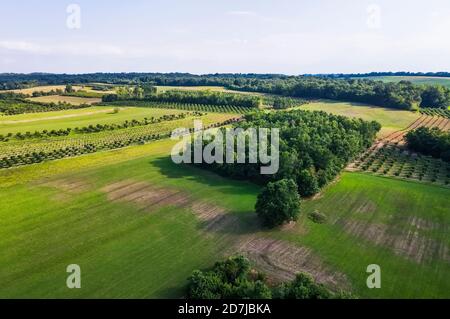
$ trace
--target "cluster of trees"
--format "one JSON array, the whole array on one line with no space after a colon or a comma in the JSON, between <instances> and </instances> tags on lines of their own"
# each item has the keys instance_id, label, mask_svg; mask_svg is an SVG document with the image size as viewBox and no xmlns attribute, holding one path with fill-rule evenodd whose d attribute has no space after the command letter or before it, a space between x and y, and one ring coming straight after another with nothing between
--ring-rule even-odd
<instances>
[{"instance_id":1,"label":"cluster of trees","mask_svg":"<svg viewBox=\"0 0 450 319\"><path fill-rule=\"evenodd\" d=\"M437 128L420 127L420 128L410 131L406 136L407 146L410 150L434 157L443 159L445 161L450 162L450 132L445 132Z\"/></svg>"},{"instance_id":2,"label":"cluster of trees","mask_svg":"<svg viewBox=\"0 0 450 319\"><path fill-rule=\"evenodd\" d=\"M295 99L287 97L276 97L273 99L272 106L275 109L286 109L303 104L305 104L305 101L300 101L297 99Z\"/></svg>"},{"instance_id":3,"label":"cluster of trees","mask_svg":"<svg viewBox=\"0 0 450 319\"><path fill-rule=\"evenodd\" d=\"M244 256L235 256L215 264L212 269L205 271L195 270L188 279L187 293L187 298L192 299L300 299L320 299L343 298L350 298L351 295L343 293L333 293L324 286L315 282L310 276L302 273L298 274L293 281L273 287L268 285L265 274L252 270L250 263Z\"/></svg>"},{"instance_id":4,"label":"cluster of trees","mask_svg":"<svg viewBox=\"0 0 450 319\"><path fill-rule=\"evenodd\" d=\"M64 94L64 91L60 89L53 89L49 91L35 91L32 93L32 97L49 96L56 95L60 95Z\"/></svg>"},{"instance_id":5,"label":"cluster of trees","mask_svg":"<svg viewBox=\"0 0 450 319\"><path fill-rule=\"evenodd\" d=\"M7 115L12 115L26 113L32 113L52 111L83 108L90 107L88 104L74 105L62 102L54 103L46 103L31 101L27 100L28 95L23 94L19 93L7 92L2 92L0 95L0 113Z\"/></svg>"},{"instance_id":6,"label":"cluster of trees","mask_svg":"<svg viewBox=\"0 0 450 319\"><path fill-rule=\"evenodd\" d=\"M417 86L407 81L403 81L396 83L386 83L363 79L338 79L318 77L292 77L285 79L258 80L248 83L242 83L230 86L229 89L269 93L287 96L305 98L320 98L350 101L366 103L384 107L414 110L422 105L422 99L426 100L423 106L432 107L439 107L450 104L450 90L440 86L439 92L432 92L439 95L434 100L428 99L426 94L430 93L430 87Z\"/></svg>"},{"instance_id":7,"label":"cluster of trees","mask_svg":"<svg viewBox=\"0 0 450 319\"><path fill-rule=\"evenodd\" d=\"M117 95L110 94L103 97L103 102L111 102L119 100L129 100L138 99L153 102L171 103L190 104L212 105L231 106L237 106L251 108L256 108L260 107L262 103L262 99L258 97L250 95L228 93L207 91L193 91L171 90L160 93L146 93L139 85L134 87L123 88L117 89Z\"/></svg>"},{"instance_id":8,"label":"cluster of trees","mask_svg":"<svg viewBox=\"0 0 450 319\"><path fill-rule=\"evenodd\" d=\"M276 128L280 128L279 165L278 173L271 175L260 175L261 162L249 163L249 146L246 142L246 163L226 163L225 157L222 163L215 163L209 164L203 163L195 164L229 177L248 180L265 185L270 182L286 179L291 179L296 182L299 194L303 197L309 197L315 194L338 174L346 165L352 159L372 144L381 125L375 121L370 122L319 112L313 112L297 110L282 112L256 112L245 115L245 120L234 124L234 128ZM211 141L203 140L206 145ZM227 147L224 140L224 150ZM223 137L227 133L223 132Z\"/></svg>"}]
</instances>

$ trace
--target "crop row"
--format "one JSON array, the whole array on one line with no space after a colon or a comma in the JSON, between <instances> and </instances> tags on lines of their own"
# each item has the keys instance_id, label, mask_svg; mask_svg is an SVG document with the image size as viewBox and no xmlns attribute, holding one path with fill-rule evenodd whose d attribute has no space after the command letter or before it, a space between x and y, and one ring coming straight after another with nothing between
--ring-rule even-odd
<instances>
[{"instance_id":1,"label":"crop row","mask_svg":"<svg viewBox=\"0 0 450 319\"><path fill-rule=\"evenodd\" d=\"M140 101L136 100L132 100L128 101L122 101L112 102L101 104L104 105L130 106L139 107L157 108L168 109L176 109L192 111L209 112L224 113L228 113L243 114L257 110L257 108L252 108L239 106L227 105L214 105L192 104L171 103L161 102Z\"/></svg>"},{"instance_id":2,"label":"crop row","mask_svg":"<svg viewBox=\"0 0 450 319\"><path fill-rule=\"evenodd\" d=\"M83 134L76 138L68 137L57 137L46 140L33 141L31 142L24 141L9 143L0 148L0 152L2 156L0 159L0 168L5 168L42 162L43 161L75 156L105 150L114 149L136 144L141 144L151 141L169 137L172 131L177 128L186 128L193 130L193 118L189 118L170 122L164 122L153 125L137 127L133 127L115 131L113 135L109 132L103 132L92 134ZM206 116L203 120L204 128L215 127L226 125L238 120L236 117L223 115L221 116L216 115L214 116Z\"/></svg>"},{"instance_id":3,"label":"crop row","mask_svg":"<svg viewBox=\"0 0 450 319\"><path fill-rule=\"evenodd\" d=\"M423 114L433 116L439 116L444 117L450 119L450 111L449 109L433 108L424 108L420 110L420 113Z\"/></svg>"},{"instance_id":4,"label":"crop row","mask_svg":"<svg viewBox=\"0 0 450 319\"><path fill-rule=\"evenodd\" d=\"M394 145L386 145L380 148L374 149L370 152L362 157L353 164L357 170L374 174L405 179L408 179L450 186L450 164L443 161L419 154L413 153Z\"/></svg>"},{"instance_id":5,"label":"crop row","mask_svg":"<svg viewBox=\"0 0 450 319\"><path fill-rule=\"evenodd\" d=\"M152 117L141 120L132 119L131 122L127 120L121 123L115 124L103 124L91 125L79 128L77 127L72 130L71 128L56 130L49 130L35 131L34 133L28 132L23 133L19 132L15 134L11 133L4 135L0 134L0 142L7 142L12 139L22 140L27 139L31 139L61 136L68 136L72 131L78 134L93 133L105 131L110 131L132 127L143 126L159 123L165 121L171 121L185 118L191 116L202 116L206 114L195 111L185 113L165 115L157 118Z\"/></svg>"}]
</instances>

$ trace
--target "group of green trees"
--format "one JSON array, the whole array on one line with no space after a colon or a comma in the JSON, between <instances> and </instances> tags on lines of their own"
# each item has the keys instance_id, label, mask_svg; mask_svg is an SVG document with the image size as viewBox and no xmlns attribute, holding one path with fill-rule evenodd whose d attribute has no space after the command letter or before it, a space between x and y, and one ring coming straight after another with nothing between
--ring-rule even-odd
<instances>
[{"instance_id":1,"label":"group of green trees","mask_svg":"<svg viewBox=\"0 0 450 319\"><path fill-rule=\"evenodd\" d=\"M300 110L293 110L284 112L256 112L245 115L245 120L234 124L234 128L241 128L245 130L249 128L276 128L280 129L279 164L279 169L277 173L272 175L260 175L261 162L249 163L249 144L246 145L246 163L226 163L225 157L222 163L215 163L209 164L203 163L195 164L233 178L250 180L264 185L268 183L284 179L292 179L297 183L299 194L305 198L315 194L338 174L350 160L372 144L381 125L375 121L370 122L320 112L312 112ZM210 140L204 140L205 145Z\"/></svg>"},{"instance_id":2,"label":"group of green trees","mask_svg":"<svg viewBox=\"0 0 450 319\"><path fill-rule=\"evenodd\" d=\"M282 112L256 112L245 115L245 120L234 124L234 128L241 128L245 130L249 128L279 128L279 169L275 174L269 175L261 174L261 167L266 165L262 164L259 157L256 163L250 163L250 153L253 148L248 137L245 146L245 163L227 163L225 158L238 158L236 146L232 155L224 154L223 163L219 161L211 163L202 162L195 165L214 171L221 175L233 178L247 180L266 186L258 197L255 208L257 213L265 225L269 227L274 227L290 221L296 221L299 210L299 197L311 197L336 177L349 161L354 158L372 144L381 125L375 121L370 122L319 112L313 112L298 110ZM204 147L213 141L214 137L203 139ZM226 139L223 139L223 150L227 150ZM222 136L226 135L225 129L222 129ZM235 135L235 146L238 139Z\"/></svg>"},{"instance_id":3,"label":"group of green trees","mask_svg":"<svg viewBox=\"0 0 450 319\"><path fill-rule=\"evenodd\" d=\"M215 264L211 270L205 271L195 270L188 279L187 294L187 298L192 299L300 299L320 299L343 298L350 298L350 294L340 293L333 293L324 286L315 282L310 276L302 273L298 274L293 281L273 287L268 285L265 274L258 272L252 270L249 260L242 256L235 256Z\"/></svg>"},{"instance_id":4,"label":"group of green trees","mask_svg":"<svg viewBox=\"0 0 450 319\"><path fill-rule=\"evenodd\" d=\"M2 92L0 95L0 113L7 115L12 115L26 113L32 113L53 111L70 109L74 109L90 107L88 104L74 105L62 102L54 103L46 103L31 101L27 100L28 95L23 94L19 93L7 92Z\"/></svg>"},{"instance_id":5,"label":"group of green trees","mask_svg":"<svg viewBox=\"0 0 450 319\"><path fill-rule=\"evenodd\" d=\"M420 128L410 131L406 136L407 146L410 150L434 157L443 159L445 161L450 162L450 133L441 130L437 128L420 127Z\"/></svg>"},{"instance_id":6,"label":"group of green trees","mask_svg":"<svg viewBox=\"0 0 450 319\"><path fill-rule=\"evenodd\" d=\"M103 97L103 102L112 102L120 100L142 100L152 102L190 104L213 105L246 107L251 108L256 108L260 107L262 103L262 99L258 97L250 95L228 93L208 91L197 91L169 90L161 93L151 92L147 92L140 86L136 86L134 87L122 87L117 89L117 94L108 94Z\"/></svg>"}]
</instances>

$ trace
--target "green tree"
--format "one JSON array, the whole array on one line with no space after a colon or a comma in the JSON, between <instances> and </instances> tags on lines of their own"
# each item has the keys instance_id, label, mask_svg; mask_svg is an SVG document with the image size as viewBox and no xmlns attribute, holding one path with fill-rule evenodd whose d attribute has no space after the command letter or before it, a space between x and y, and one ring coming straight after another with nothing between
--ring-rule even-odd
<instances>
[{"instance_id":1,"label":"green tree","mask_svg":"<svg viewBox=\"0 0 450 319\"><path fill-rule=\"evenodd\" d=\"M300 207L300 198L297 191L297 185L292 179L283 179L278 181L268 183L267 185L259 195L255 207L256 212L262 220L264 225L270 227L275 227L283 224L283 223L297 220Z\"/></svg>"},{"instance_id":2,"label":"green tree","mask_svg":"<svg viewBox=\"0 0 450 319\"><path fill-rule=\"evenodd\" d=\"M296 278L291 282L283 284L276 288L274 293L274 297L278 299L329 299L333 297L331 293L322 285L314 282L313 278L306 274L302 273L297 274Z\"/></svg>"},{"instance_id":3,"label":"green tree","mask_svg":"<svg viewBox=\"0 0 450 319\"><path fill-rule=\"evenodd\" d=\"M65 93L71 93L75 92L75 91L72 85L71 84L67 84L65 88Z\"/></svg>"}]
</instances>

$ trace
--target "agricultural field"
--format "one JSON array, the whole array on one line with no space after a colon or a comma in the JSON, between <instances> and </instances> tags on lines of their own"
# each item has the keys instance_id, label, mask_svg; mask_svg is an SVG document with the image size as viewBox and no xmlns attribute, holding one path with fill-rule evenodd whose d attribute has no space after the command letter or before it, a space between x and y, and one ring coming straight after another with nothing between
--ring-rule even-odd
<instances>
[{"instance_id":1,"label":"agricultural field","mask_svg":"<svg viewBox=\"0 0 450 319\"><path fill-rule=\"evenodd\" d=\"M300 219L296 222L270 230L262 227L253 207L262 187L249 182L232 180L193 166L173 164L169 154L175 142L167 138L176 127L192 128L194 119L202 119L204 126L218 127L236 121L253 108L229 106L162 103L140 101L107 103L80 109L5 116L0 116L0 134L72 129L67 135L38 137L30 136L21 140L14 138L0 144L0 250L0 298L179 298L184 296L187 277L196 269L205 269L227 256L239 254L247 257L254 268L266 273L273 284L292 280L298 272L307 273L333 291L345 290L361 298L449 298L450 284L450 242L447 235L450 221L446 208L450 192L450 168L447 163L402 151L404 133L418 126L450 128L450 121L446 118L361 104L320 100L296 108L313 111L319 110L340 115L378 121L382 124L382 130L375 144L315 197L302 200ZM83 268L83 289L68 290L63 283L67 275L64 268L74 262ZM366 267L374 262L383 268L383 289L368 289ZM126 122L129 126L94 132L78 132L75 128L101 125L122 125ZM311 217L318 211L326 220L318 224ZM162 120L147 123L150 118Z\"/></svg>"},{"instance_id":2,"label":"agricultural field","mask_svg":"<svg viewBox=\"0 0 450 319\"><path fill-rule=\"evenodd\" d=\"M450 119L450 109L442 109L428 108L430 109L425 108L420 110L420 113L423 114L431 116L437 116L444 117Z\"/></svg>"},{"instance_id":3,"label":"agricultural field","mask_svg":"<svg viewBox=\"0 0 450 319\"><path fill-rule=\"evenodd\" d=\"M49 96L42 96L38 97L28 98L28 100L36 102L47 103L59 103L59 102L63 103L68 103L73 105L92 104L101 102L101 98L90 98L71 96L51 95Z\"/></svg>"},{"instance_id":4,"label":"agricultural field","mask_svg":"<svg viewBox=\"0 0 450 319\"><path fill-rule=\"evenodd\" d=\"M325 112L349 117L358 118L369 121L373 120L379 122L382 126L380 133L380 137L388 136L390 134L399 130L403 129L420 117L420 114L409 111L383 108L365 104L345 102L340 102L328 100L322 100L318 101L313 101L307 104L300 106L300 109L312 111L325 111Z\"/></svg>"},{"instance_id":5,"label":"agricultural field","mask_svg":"<svg viewBox=\"0 0 450 319\"><path fill-rule=\"evenodd\" d=\"M23 114L8 116L0 116L0 134L6 135L7 133L28 132L40 131L44 129L49 130L55 130L87 126L93 124L112 124L121 122L132 119L141 120L145 118L158 117L164 115L179 114L184 111L173 109L165 109L122 106L118 107L97 106L93 106L88 108L67 110L51 112L39 113ZM119 112L114 112L117 107Z\"/></svg>"},{"instance_id":6,"label":"agricultural field","mask_svg":"<svg viewBox=\"0 0 450 319\"><path fill-rule=\"evenodd\" d=\"M367 79L376 80L374 81L392 82L409 81L414 84L421 85L441 85L450 88L450 78L444 77L438 77L416 76L374 76L372 77L364 77Z\"/></svg>"},{"instance_id":7,"label":"agricultural field","mask_svg":"<svg viewBox=\"0 0 450 319\"><path fill-rule=\"evenodd\" d=\"M261 230L253 208L260 188L252 183L234 181L194 167L175 165L168 156L173 141L163 140L144 145L0 171L0 201L5 209L0 210L0 246L3 252L0 256L1 273L0 297L63 298L181 298L187 276L195 269L209 267L218 259L237 252L249 257L256 267L267 272L276 280L292 279L296 271L306 271L331 288L346 288L361 297L433 297L438 298L449 297L448 248L450 243L444 233L450 223L445 209L450 190L443 188L355 173L345 173L318 198L304 202L300 220L294 225L271 231ZM68 290L60 283L65 280L65 264L76 263L83 267L83 289ZM365 266L377 262L384 270L384 289L370 290L365 285ZM326 224L315 224L306 216L316 209L327 215Z\"/></svg>"},{"instance_id":8,"label":"agricultural field","mask_svg":"<svg viewBox=\"0 0 450 319\"><path fill-rule=\"evenodd\" d=\"M10 92L26 94L30 95L34 92L46 92L46 93L51 91L60 90L64 91L64 90L66 86L64 85L49 85L45 86L37 86L23 89L9 90L0 91L1 92ZM76 85L72 87L75 90L79 90L83 88L80 86L76 86Z\"/></svg>"},{"instance_id":9,"label":"agricultural field","mask_svg":"<svg viewBox=\"0 0 450 319\"><path fill-rule=\"evenodd\" d=\"M421 115L421 117L404 129L393 133L381 139L376 143L357 159L347 167L347 170L354 171L361 171L373 174L434 184L447 187L450 187L450 163L434 158L409 151L405 147L404 137L408 131L424 126L432 128L436 127L442 130L446 131L450 130L450 119L445 117L437 116Z\"/></svg>"},{"instance_id":10,"label":"agricultural field","mask_svg":"<svg viewBox=\"0 0 450 319\"><path fill-rule=\"evenodd\" d=\"M177 115L186 115L182 118L178 119L177 118L164 120L155 123L149 122L146 124L137 123L134 126L132 122L125 128L116 129L113 133L108 129L97 132L77 133L52 137L36 138L31 137L28 139L22 140L12 139L6 142L0 143L0 168L5 168L36 163L44 161L76 156L106 150L120 148L136 144L143 144L147 142L169 137L172 131L177 128L193 129L194 119L201 119L205 128L231 123L239 118L235 115L229 114L210 113L212 114L203 113L201 117L191 113L180 113Z\"/></svg>"}]
</instances>

